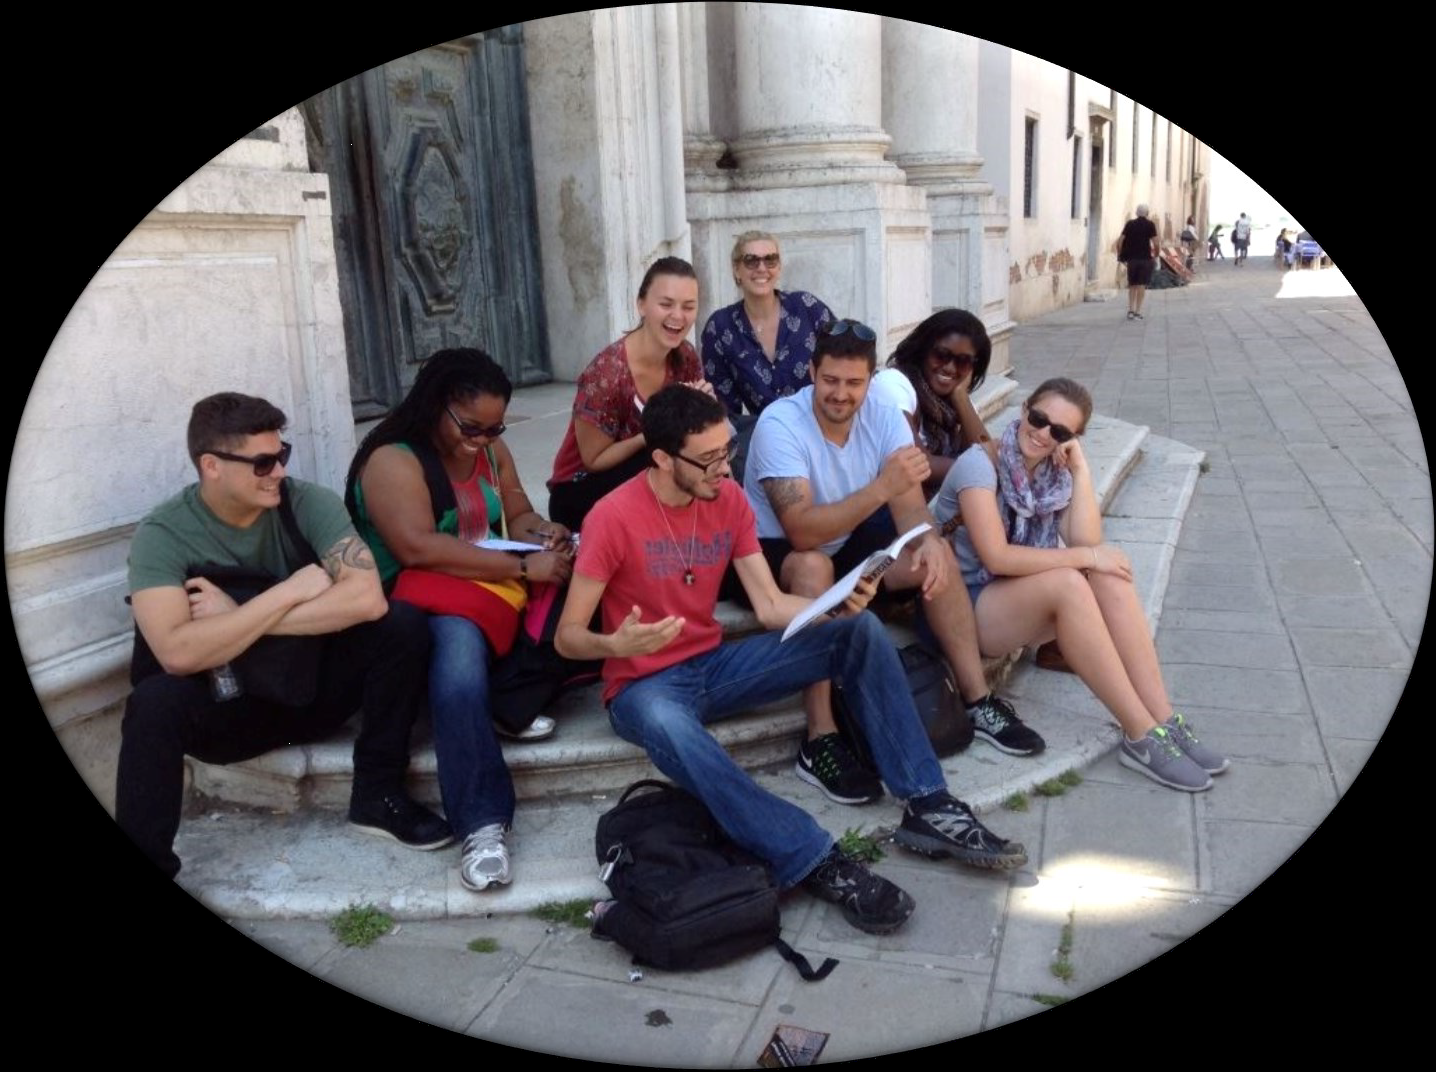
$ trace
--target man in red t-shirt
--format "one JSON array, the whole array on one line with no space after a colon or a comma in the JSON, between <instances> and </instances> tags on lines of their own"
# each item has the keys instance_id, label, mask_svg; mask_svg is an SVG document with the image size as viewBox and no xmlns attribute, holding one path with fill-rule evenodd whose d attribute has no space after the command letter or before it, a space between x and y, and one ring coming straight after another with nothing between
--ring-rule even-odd
<instances>
[{"instance_id":1,"label":"man in red t-shirt","mask_svg":"<svg viewBox=\"0 0 1436 1072\"><path fill-rule=\"evenodd\" d=\"M846 690L889 791L908 802L894 840L907 848L988 869L1012 869L1027 862L1024 848L988 832L967 806L949 794L891 642L878 620L863 610L875 589L865 582L848 602L841 617L802 630L785 642L776 631L725 645L713 613L722 576L731 561L760 621L770 630L782 629L810 600L780 592L757 542L753 516L743 491L729 479L729 430L723 404L692 388L675 384L654 394L643 412L643 430L653 467L608 494L590 512L556 639L559 652L573 659L604 659L604 698L616 733L643 747L659 770L702 800L729 836L770 864L781 887L797 886L840 906L851 924L872 933L888 933L903 924L915 906L910 895L842 853L807 812L759 787L705 728L705 724L796 693L817 680L836 679ZM588 628L596 609L601 609L603 633Z\"/></svg>"}]
</instances>

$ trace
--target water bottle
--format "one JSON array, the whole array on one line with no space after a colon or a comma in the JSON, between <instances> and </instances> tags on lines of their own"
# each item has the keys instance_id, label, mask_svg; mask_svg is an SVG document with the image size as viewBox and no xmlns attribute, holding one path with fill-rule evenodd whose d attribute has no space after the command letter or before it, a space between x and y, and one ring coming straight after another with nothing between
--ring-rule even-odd
<instances>
[{"instance_id":1,"label":"water bottle","mask_svg":"<svg viewBox=\"0 0 1436 1072\"><path fill-rule=\"evenodd\" d=\"M209 670L212 696L216 702L225 702L237 698L243 694L243 687L231 663L227 662Z\"/></svg>"}]
</instances>

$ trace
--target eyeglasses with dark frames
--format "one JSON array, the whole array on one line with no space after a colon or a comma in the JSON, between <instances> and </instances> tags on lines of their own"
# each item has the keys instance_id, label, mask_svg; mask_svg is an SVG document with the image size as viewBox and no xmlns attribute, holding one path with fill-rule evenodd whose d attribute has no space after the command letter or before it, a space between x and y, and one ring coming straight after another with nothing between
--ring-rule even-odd
<instances>
[{"instance_id":1,"label":"eyeglasses with dark frames","mask_svg":"<svg viewBox=\"0 0 1436 1072\"><path fill-rule=\"evenodd\" d=\"M849 319L841 319L831 323L823 330L825 335L836 337L850 332L857 338L863 341L875 341L876 337L875 332L868 326L858 321Z\"/></svg>"},{"instance_id":2,"label":"eyeglasses with dark frames","mask_svg":"<svg viewBox=\"0 0 1436 1072\"><path fill-rule=\"evenodd\" d=\"M255 475L261 477L269 475L276 466L286 466L291 455L293 445L281 441L281 449L276 453L264 453L252 456L246 456L218 450L201 451L202 454L210 454L223 460L251 464Z\"/></svg>"},{"instance_id":3,"label":"eyeglasses with dark frames","mask_svg":"<svg viewBox=\"0 0 1436 1072\"><path fill-rule=\"evenodd\" d=\"M492 438L497 438L503 435L507 427L505 423L500 423L493 425L483 425L475 424L462 420L453 413L452 409L446 406L446 411L454 422L461 436L469 439L485 437Z\"/></svg>"},{"instance_id":4,"label":"eyeglasses with dark frames","mask_svg":"<svg viewBox=\"0 0 1436 1072\"><path fill-rule=\"evenodd\" d=\"M673 455L685 462L710 474L723 464L734 461L740 454L741 448L738 442L735 438L722 451L719 455L705 462L689 458L679 453Z\"/></svg>"},{"instance_id":5,"label":"eyeglasses with dark frames","mask_svg":"<svg viewBox=\"0 0 1436 1072\"><path fill-rule=\"evenodd\" d=\"M1053 423L1043 411L1029 406L1027 417L1028 423L1038 430L1048 429L1051 436L1057 443L1065 443L1076 437L1079 434L1063 425Z\"/></svg>"},{"instance_id":6,"label":"eyeglasses with dark frames","mask_svg":"<svg viewBox=\"0 0 1436 1072\"><path fill-rule=\"evenodd\" d=\"M965 369L972 368L975 364L976 356L972 354L956 353L940 347L933 347L929 353L942 364L952 364L958 369Z\"/></svg>"},{"instance_id":7,"label":"eyeglasses with dark frames","mask_svg":"<svg viewBox=\"0 0 1436 1072\"><path fill-rule=\"evenodd\" d=\"M781 262L780 253L774 252L765 255L745 254L740 257L740 262L745 269L754 270L761 265L771 270L777 268Z\"/></svg>"}]
</instances>

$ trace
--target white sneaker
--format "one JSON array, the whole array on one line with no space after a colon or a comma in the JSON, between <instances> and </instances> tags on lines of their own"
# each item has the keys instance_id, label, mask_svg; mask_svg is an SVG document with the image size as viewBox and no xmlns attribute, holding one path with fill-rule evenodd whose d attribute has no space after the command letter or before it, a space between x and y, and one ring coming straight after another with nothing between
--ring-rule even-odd
<instances>
[{"instance_id":1,"label":"white sneaker","mask_svg":"<svg viewBox=\"0 0 1436 1072\"><path fill-rule=\"evenodd\" d=\"M531 741L544 739L550 736L555 732L556 726L555 720L548 716L538 715L528 727L518 733L513 733L496 724L495 729L498 735L505 738L522 741Z\"/></svg>"},{"instance_id":2,"label":"white sneaker","mask_svg":"<svg viewBox=\"0 0 1436 1072\"><path fill-rule=\"evenodd\" d=\"M466 837L463 842L460 872L460 879L465 888L477 892L483 891L493 884L507 885L511 882L509 854L505 839L506 835L504 825L495 823L484 826Z\"/></svg>"}]
</instances>

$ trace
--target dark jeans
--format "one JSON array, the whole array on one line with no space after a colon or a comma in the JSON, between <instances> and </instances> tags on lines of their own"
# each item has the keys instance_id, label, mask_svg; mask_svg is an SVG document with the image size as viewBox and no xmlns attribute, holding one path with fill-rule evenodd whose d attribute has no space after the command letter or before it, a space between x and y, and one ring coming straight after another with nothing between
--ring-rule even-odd
<instances>
[{"instance_id":1,"label":"dark jeans","mask_svg":"<svg viewBox=\"0 0 1436 1072\"><path fill-rule=\"evenodd\" d=\"M124 716L117 777L116 820L123 831L171 878L181 869L173 845L183 806L184 758L189 755L208 763L227 764L245 760L285 745L308 743L331 735L363 705L364 715L354 750L354 798L365 798L402 790L409 760L409 736L427 678L430 635L425 613L407 604L391 603L386 617L330 635L326 640L317 700L307 708L288 707L243 696L220 704L211 699L208 673L186 676L160 674L143 680L130 695Z\"/></svg>"},{"instance_id":2,"label":"dark jeans","mask_svg":"<svg viewBox=\"0 0 1436 1072\"><path fill-rule=\"evenodd\" d=\"M551 488L548 511L550 519L577 533L581 530L583 520L600 498L649 467L650 453L646 447L626 461L611 469L598 472L588 472L579 479L564 482Z\"/></svg>"}]
</instances>

